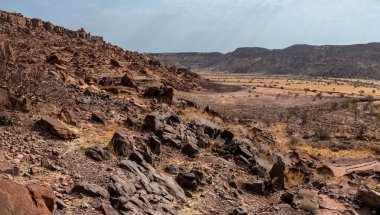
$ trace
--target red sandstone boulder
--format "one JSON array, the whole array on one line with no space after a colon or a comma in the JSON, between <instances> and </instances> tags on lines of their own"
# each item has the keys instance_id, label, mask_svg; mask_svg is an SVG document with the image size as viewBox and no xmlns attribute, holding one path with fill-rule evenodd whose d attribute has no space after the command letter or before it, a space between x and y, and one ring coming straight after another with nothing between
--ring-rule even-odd
<instances>
[{"instance_id":1,"label":"red sandstone boulder","mask_svg":"<svg viewBox=\"0 0 380 215\"><path fill-rule=\"evenodd\" d=\"M54 208L55 202L55 196L54 192L51 188L43 186L37 185L22 186L22 185L6 180L0 180L0 215L28 215L32 214L45 215L51 214Z\"/></svg>"},{"instance_id":2,"label":"red sandstone boulder","mask_svg":"<svg viewBox=\"0 0 380 215\"><path fill-rule=\"evenodd\" d=\"M70 128L64 123L59 120L52 118L48 116L43 116L39 122L39 124L49 130L51 133L64 139L73 139L78 138L79 134L79 131L76 129Z\"/></svg>"}]
</instances>

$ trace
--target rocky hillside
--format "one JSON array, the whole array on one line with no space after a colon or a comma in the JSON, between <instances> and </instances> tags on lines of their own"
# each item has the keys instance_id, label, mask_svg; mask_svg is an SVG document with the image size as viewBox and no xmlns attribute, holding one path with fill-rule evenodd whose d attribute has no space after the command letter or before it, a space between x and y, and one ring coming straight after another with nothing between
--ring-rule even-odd
<instances>
[{"instance_id":1,"label":"rocky hillside","mask_svg":"<svg viewBox=\"0 0 380 215\"><path fill-rule=\"evenodd\" d=\"M232 73L251 73L275 75L294 75L317 76L347 78L380 79L380 43L372 43L368 44L343 46L327 46L295 45L284 49L272 50L260 48L239 48L232 52L226 54L216 53L184 53L162 54L149 54L176 66L197 69L202 69L231 72Z\"/></svg>"},{"instance_id":2,"label":"rocky hillside","mask_svg":"<svg viewBox=\"0 0 380 215\"><path fill-rule=\"evenodd\" d=\"M234 215L255 214L307 214L311 212L343 213L356 211L362 208L374 211L379 208L378 193L372 186L360 185L357 192L339 186L340 182L326 181L335 177L334 171L320 159L307 154L278 147L270 134L253 127L245 126L224 120L223 116L208 108L200 109L194 102L177 97L179 92L213 85L185 69L178 69L162 62L139 54L125 51L81 30L73 31L36 19L25 18L18 14L0 12L0 73L0 215L49 214L102 214L106 215L131 214L230 214ZM375 174L359 168L359 175L350 171L344 172L359 181ZM301 190L314 190L310 194Z\"/></svg>"}]
</instances>

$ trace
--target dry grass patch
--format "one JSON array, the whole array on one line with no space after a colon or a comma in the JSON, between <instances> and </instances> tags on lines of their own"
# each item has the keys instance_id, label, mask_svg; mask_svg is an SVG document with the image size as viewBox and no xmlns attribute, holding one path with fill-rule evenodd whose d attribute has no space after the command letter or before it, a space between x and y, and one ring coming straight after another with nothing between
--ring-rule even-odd
<instances>
[{"instance_id":1,"label":"dry grass patch","mask_svg":"<svg viewBox=\"0 0 380 215\"><path fill-rule=\"evenodd\" d=\"M348 158L366 158L366 157L374 155L374 152L370 150L340 150L336 152L331 150L327 148L316 148L309 146L303 145L295 147L299 150L307 153L310 154L321 156L325 158L339 158L343 157Z\"/></svg>"}]
</instances>

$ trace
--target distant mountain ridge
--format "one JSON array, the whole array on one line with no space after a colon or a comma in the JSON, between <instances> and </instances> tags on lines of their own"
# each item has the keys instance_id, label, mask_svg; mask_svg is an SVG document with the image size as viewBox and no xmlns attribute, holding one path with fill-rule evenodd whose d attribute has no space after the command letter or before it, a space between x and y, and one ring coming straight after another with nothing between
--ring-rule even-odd
<instances>
[{"instance_id":1,"label":"distant mountain ridge","mask_svg":"<svg viewBox=\"0 0 380 215\"><path fill-rule=\"evenodd\" d=\"M199 53L195 52L189 53L152 53L148 55L158 58L168 63L181 67L190 67L193 69L203 69L228 72L233 73L250 73L276 75L295 75L318 76L346 78L380 79L380 43L370 43L366 44L346 45L328 45L318 46L302 44L298 45L294 45L284 49L275 49L255 48L245 47L236 49L235 51L224 54L216 52L208 53Z\"/></svg>"}]
</instances>

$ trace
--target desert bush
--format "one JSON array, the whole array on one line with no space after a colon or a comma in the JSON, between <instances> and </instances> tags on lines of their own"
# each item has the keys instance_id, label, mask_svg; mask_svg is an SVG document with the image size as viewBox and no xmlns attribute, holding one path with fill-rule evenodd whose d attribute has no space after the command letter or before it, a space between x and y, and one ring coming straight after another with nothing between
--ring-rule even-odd
<instances>
[{"instance_id":1,"label":"desert bush","mask_svg":"<svg viewBox=\"0 0 380 215\"><path fill-rule=\"evenodd\" d=\"M333 102L330 107L330 110L333 111L337 110L338 108L338 103L337 102Z\"/></svg>"},{"instance_id":2,"label":"desert bush","mask_svg":"<svg viewBox=\"0 0 380 215\"><path fill-rule=\"evenodd\" d=\"M371 103L375 100L373 95L367 95L366 100Z\"/></svg>"},{"instance_id":3,"label":"desert bush","mask_svg":"<svg viewBox=\"0 0 380 215\"><path fill-rule=\"evenodd\" d=\"M359 125L358 129L358 133L356 139L361 140L365 140L366 138L367 127L364 125Z\"/></svg>"},{"instance_id":4,"label":"desert bush","mask_svg":"<svg viewBox=\"0 0 380 215\"><path fill-rule=\"evenodd\" d=\"M315 137L319 140L329 140L331 137L329 132L326 128L318 127L317 128L316 127L314 131Z\"/></svg>"},{"instance_id":5,"label":"desert bush","mask_svg":"<svg viewBox=\"0 0 380 215\"><path fill-rule=\"evenodd\" d=\"M291 169L286 175L286 184L288 187L297 186L300 184L302 184L304 181L304 177L303 173L299 170L295 169Z\"/></svg>"},{"instance_id":6,"label":"desert bush","mask_svg":"<svg viewBox=\"0 0 380 215\"><path fill-rule=\"evenodd\" d=\"M295 129L294 128L289 126L288 124L285 130L286 132L289 136L290 136L294 134L295 133Z\"/></svg>"},{"instance_id":7,"label":"desert bush","mask_svg":"<svg viewBox=\"0 0 380 215\"><path fill-rule=\"evenodd\" d=\"M303 139L301 137L294 135L292 135L289 140L288 144L292 146L301 145L303 143Z\"/></svg>"},{"instance_id":8,"label":"desert bush","mask_svg":"<svg viewBox=\"0 0 380 215\"><path fill-rule=\"evenodd\" d=\"M319 99L322 99L323 97L323 96L322 92L320 92L315 96Z\"/></svg>"}]
</instances>

